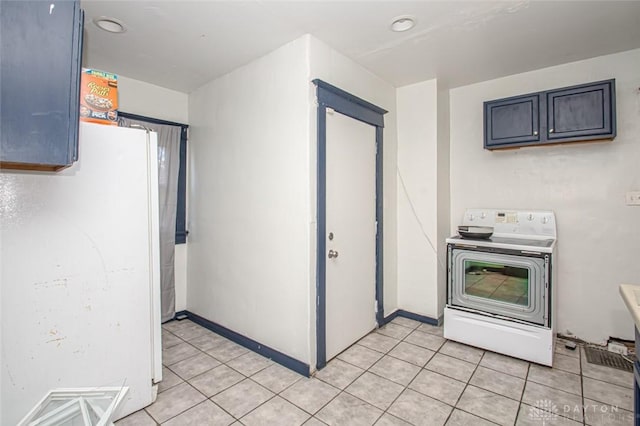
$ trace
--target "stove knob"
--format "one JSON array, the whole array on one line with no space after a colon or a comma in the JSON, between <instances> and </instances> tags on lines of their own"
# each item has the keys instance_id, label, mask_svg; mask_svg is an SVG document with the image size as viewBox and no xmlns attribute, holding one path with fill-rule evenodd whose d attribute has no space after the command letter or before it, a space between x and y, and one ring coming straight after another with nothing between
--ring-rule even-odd
<instances>
[{"instance_id":1,"label":"stove knob","mask_svg":"<svg viewBox=\"0 0 640 426\"><path fill-rule=\"evenodd\" d=\"M534 219L533 214L529 213L531 214L528 214L527 218L530 222L531 221Z\"/></svg>"},{"instance_id":2,"label":"stove knob","mask_svg":"<svg viewBox=\"0 0 640 426\"><path fill-rule=\"evenodd\" d=\"M486 218L486 214L485 212L481 212L481 216L480 214L481 219L485 219Z\"/></svg>"},{"instance_id":3,"label":"stove knob","mask_svg":"<svg viewBox=\"0 0 640 426\"><path fill-rule=\"evenodd\" d=\"M549 222L549 218L545 216L543 216L541 220L541 221L543 224L547 224Z\"/></svg>"},{"instance_id":4,"label":"stove knob","mask_svg":"<svg viewBox=\"0 0 640 426\"><path fill-rule=\"evenodd\" d=\"M475 218L473 214L470 214L469 217L469 221L473 221Z\"/></svg>"}]
</instances>

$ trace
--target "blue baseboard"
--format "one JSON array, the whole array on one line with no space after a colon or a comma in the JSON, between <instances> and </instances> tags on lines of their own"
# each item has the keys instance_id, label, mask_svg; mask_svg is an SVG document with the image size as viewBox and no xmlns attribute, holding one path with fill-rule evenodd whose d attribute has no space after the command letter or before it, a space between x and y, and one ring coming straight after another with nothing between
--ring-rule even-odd
<instances>
[{"instance_id":1,"label":"blue baseboard","mask_svg":"<svg viewBox=\"0 0 640 426\"><path fill-rule=\"evenodd\" d=\"M175 312L174 317L173 319L176 320L184 319L183 317L186 316L188 316L188 311L184 310L177 312ZM179 317L182 317L182 318L179 319Z\"/></svg>"},{"instance_id":2,"label":"blue baseboard","mask_svg":"<svg viewBox=\"0 0 640 426\"><path fill-rule=\"evenodd\" d=\"M402 317L410 319L431 325L438 326L441 322L440 320L417 314L403 310L397 310L388 316L384 318L384 325L390 322L397 317Z\"/></svg>"},{"instance_id":3,"label":"blue baseboard","mask_svg":"<svg viewBox=\"0 0 640 426\"><path fill-rule=\"evenodd\" d=\"M186 315L188 319L228 339L259 354L271 359L275 362L300 374L306 377L310 377L310 366L300 361L278 351L231 330L227 328L186 310L175 313L177 318L178 315Z\"/></svg>"}]
</instances>

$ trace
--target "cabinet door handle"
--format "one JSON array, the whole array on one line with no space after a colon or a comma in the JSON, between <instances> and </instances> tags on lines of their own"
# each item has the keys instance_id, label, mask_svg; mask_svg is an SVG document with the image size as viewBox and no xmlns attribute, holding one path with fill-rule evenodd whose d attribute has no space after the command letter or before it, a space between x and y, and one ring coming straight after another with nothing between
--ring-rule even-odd
<instances>
[{"instance_id":1,"label":"cabinet door handle","mask_svg":"<svg viewBox=\"0 0 640 426\"><path fill-rule=\"evenodd\" d=\"M550 130L549 128L549 133L553 133L554 131L554 130L552 127Z\"/></svg>"},{"instance_id":2,"label":"cabinet door handle","mask_svg":"<svg viewBox=\"0 0 640 426\"><path fill-rule=\"evenodd\" d=\"M537 136L538 135L538 131L534 131L533 134L533 135Z\"/></svg>"}]
</instances>

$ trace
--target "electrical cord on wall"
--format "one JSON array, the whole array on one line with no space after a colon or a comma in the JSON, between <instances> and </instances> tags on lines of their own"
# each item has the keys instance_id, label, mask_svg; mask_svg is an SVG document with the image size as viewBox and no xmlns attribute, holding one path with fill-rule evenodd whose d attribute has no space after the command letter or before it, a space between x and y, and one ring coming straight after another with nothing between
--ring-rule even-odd
<instances>
[{"instance_id":1,"label":"electrical cord on wall","mask_svg":"<svg viewBox=\"0 0 640 426\"><path fill-rule=\"evenodd\" d=\"M400 167L396 167L397 173L404 193L408 202L413 215L418 224L423 235L432 249L436 257L437 264L443 269L441 270L447 271L445 266L440 259L438 251L432 242L424 228L424 227L420 219L412 202L403 178L399 168Z\"/></svg>"}]
</instances>

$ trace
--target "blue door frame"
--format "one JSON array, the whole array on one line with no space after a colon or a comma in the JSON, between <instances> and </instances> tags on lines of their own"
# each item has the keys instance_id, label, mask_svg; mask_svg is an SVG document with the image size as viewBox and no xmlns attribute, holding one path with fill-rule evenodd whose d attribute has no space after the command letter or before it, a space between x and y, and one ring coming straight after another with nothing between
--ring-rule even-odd
<instances>
[{"instance_id":1,"label":"blue door frame","mask_svg":"<svg viewBox=\"0 0 640 426\"><path fill-rule=\"evenodd\" d=\"M317 86L317 98L318 102L317 117L317 154L318 158L317 177L317 278L316 286L317 294L317 304L316 308L317 318L316 330L317 336L317 359L316 368L321 370L326 364L326 214L326 109L330 108L342 114L371 125L375 127L376 133L376 250L376 272L375 276L376 318L378 325L382 325L384 320L383 303L383 165L383 141L384 115L387 111L321 80L316 79L312 82Z\"/></svg>"}]
</instances>

